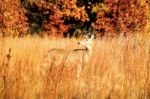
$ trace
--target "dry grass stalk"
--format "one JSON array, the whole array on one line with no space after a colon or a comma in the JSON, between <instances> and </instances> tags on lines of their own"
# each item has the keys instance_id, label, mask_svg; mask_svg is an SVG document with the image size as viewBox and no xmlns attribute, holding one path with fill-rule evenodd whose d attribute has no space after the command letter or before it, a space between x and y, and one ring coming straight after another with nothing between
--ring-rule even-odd
<instances>
[{"instance_id":1,"label":"dry grass stalk","mask_svg":"<svg viewBox=\"0 0 150 99\"><path fill-rule=\"evenodd\" d=\"M81 73L80 78L81 80L76 87L76 66L81 63L77 62L74 62L74 59L78 59L78 56L69 54L63 55L72 60L72 63L65 64L66 58L62 61L61 61L59 66L55 66L55 58L51 60L46 56L49 49L55 48L60 49L69 49L69 50L77 48L77 39L55 39L51 40L44 38L44 39L36 37L18 38L1 38L0 41L0 58L0 97L3 98L5 89L4 87L3 76L4 64L6 64L6 56L8 53L9 48L11 48L11 58L9 62L9 67L7 71L8 75L6 79L7 79L8 83L8 88L9 92L7 92L8 99L18 98L21 99L27 99L31 98L34 99L39 98L43 99L56 98L54 99L61 98L67 99L74 98L103 99L111 98L114 99L135 99L142 98L150 99L150 93L149 85L150 87L149 77L150 79L149 70L149 47L150 41L148 37L136 36L132 37L121 37L109 39L110 38L104 39L98 40L98 39L94 41L93 51L91 60L85 66ZM40 75L41 70L43 74L45 76Z\"/></svg>"}]
</instances>

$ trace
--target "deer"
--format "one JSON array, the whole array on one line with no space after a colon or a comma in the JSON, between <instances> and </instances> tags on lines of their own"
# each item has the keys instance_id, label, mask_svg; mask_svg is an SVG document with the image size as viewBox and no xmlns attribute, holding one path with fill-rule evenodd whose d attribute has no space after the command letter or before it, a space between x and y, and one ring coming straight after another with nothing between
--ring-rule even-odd
<instances>
[{"instance_id":1,"label":"deer","mask_svg":"<svg viewBox=\"0 0 150 99\"><path fill-rule=\"evenodd\" d=\"M78 81L79 79L84 65L85 66L89 62L92 56L93 50L93 45L94 35L91 35L91 37L85 36L84 39L78 42L78 46L81 46L85 48L78 48L70 50L63 49L59 49L55 48L48 50L47 56L46 60L48 64L47 64L46 63L44 67L47 68L47 67L49 63L52 63L52 61L54 66L58 66L63 63L65 67L66 66L67 67L72 66L76 66L77 70L77 74L76 77ZM77 63L79 64L76 64Z\"/></svg>"}]
</instances>

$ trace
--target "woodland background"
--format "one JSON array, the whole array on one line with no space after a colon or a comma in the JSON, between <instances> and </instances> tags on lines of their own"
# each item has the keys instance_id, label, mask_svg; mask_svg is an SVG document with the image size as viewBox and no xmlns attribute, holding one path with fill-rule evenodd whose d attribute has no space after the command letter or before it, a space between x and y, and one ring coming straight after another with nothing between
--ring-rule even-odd
<instances>
[{"instance_id":1,"label":"woodland background","mask_svg":"<svg viewBox=\"0 0 150 99\"><path fill-rule=\"evenodd\" d=\"M150 1L148 0L0 0L0 36L25 36L29 34L34 34L42 36L60 36L58 37L68 36L70 37L75 36L77 37L87 32L91 31L95 31L96 35L99 36L108 35L129 34L141 33L142 34L149 33L150 31Z\"/></svg>"},{"instance_id":2,"label":"woodland background","mask_svg":"<svg viewBox=\"0 0 150 99\"><path fill-rule=\"evenodd\" d=\"M0 99L150 99L150 0L0 0ZM87 53L83 53L83 55L71 54L74 49L83 48L76 43L82 39L68 38L63 37L79 37L86 33L95 33L97 37L102 37L99 39L94 39L92 47L92 55L89 59L88 63L84 65L84 57ZM51 49L61 49L65 51L64 54L57 53L57 51L53 53L50 52ZM82 66L80 79L77 79L77 70L78 66ZM83 56L81 62L74 61L77 59L81 59L80 55ZM63 56L62 60L58 60L58 59Z\"/></svg>"}]
</instances>

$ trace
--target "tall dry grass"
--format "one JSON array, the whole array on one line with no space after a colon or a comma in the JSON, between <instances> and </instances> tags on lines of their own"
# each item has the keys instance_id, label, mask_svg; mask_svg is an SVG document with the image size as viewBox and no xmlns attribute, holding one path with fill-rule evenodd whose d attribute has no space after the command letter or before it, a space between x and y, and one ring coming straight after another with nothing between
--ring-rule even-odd
<instances>
[{"instance_id":1,"label":"tall dry grass","mask_svg":"<svg viewBox=\"0 0 150 99\"><path fill-rule=\"evenodd\" d=\"M59 48L70 49L77 48L77 39L49 39L36 37L16 38L1 38L0 41L0 98L5 99L150 99L150 41L148 37L135 36L133 37L106 38L94 40L93 55L91 59L87 65L84 65L81 75L80 80L76 83L76 66L69 67L65 67L63 63L56 67L53 66L53 61L48 61L51 60L47 57L47 51L52 48ZM74 57L79 57L77 56L69 56L69 58ZM78 62L74 64L79 64ZM44 75L41 74L44 73Z\"/></svg>"}]
</instances>

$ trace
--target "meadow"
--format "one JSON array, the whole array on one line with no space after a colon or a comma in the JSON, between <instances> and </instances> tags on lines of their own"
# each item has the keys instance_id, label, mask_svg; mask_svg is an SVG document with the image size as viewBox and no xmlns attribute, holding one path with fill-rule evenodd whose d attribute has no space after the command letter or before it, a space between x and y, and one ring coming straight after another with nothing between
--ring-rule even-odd
<instances>
[{"instance_id":1,"label":"meadow","mask_svg":"<svg viewBox=\"0 0 150 99\"><path fill-rule=\"evenodd\" d=\"M150 38L136 35L134 36L129 36L125 37L121 36L112 38L107 38L107 37L96 39L94 40L93 49L93 53L91 58L88 64L84 65L81 73L80 80L76 83L76 66L66 67L63 63L58 66L53 66L53 61L46 57L49 49L56 48L68 49L81 48L76 44L81 39L74 39L62 38L58 39L54 38L26 37L20 38L14 38L10 37L0 38L0 98L3 99L150 99ZM69 56L70 58L73 57L79 57L77 56ZM75 64L79 64L77 61Z\"/></svg>"}]
</instances>

